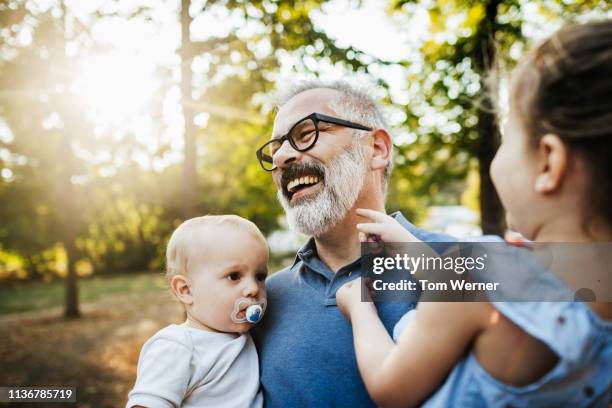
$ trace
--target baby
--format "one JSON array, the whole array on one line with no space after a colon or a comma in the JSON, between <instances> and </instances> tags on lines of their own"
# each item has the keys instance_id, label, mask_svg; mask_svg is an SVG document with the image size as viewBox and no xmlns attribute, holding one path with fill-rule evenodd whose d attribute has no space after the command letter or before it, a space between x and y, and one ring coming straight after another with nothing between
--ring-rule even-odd
<instances>
[{"instance_id":1,"label":"baby","mask_svg":"<svg viewBox=\"0 0 612 408\"><path fill-rule=\"evenodd\" d=\"M234 215L196 217L184 222L173 232L167 247L167 275L172 291L183 306L187 317L182 325L172 324L159 331L144 344L139 359L135 386L129 394L127 407L261 407L264 401L260 391L258 355L248 330L261 319L266 307L266 292L264 282L267 276L268 249L264 236L252 222Z\"/></svg>"}]
</instances>

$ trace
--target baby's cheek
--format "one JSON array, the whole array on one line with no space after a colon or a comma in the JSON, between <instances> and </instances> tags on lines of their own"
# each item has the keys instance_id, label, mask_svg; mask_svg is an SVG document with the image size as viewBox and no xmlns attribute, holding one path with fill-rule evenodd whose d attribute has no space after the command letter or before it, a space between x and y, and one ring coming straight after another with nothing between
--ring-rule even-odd
<instances>
[{"instance_id":1,"label":"baby's cheek","mask_svg":"<svg viewBox=\"0 0 612 408\"><path fill-rule=\"evenodd\" d=\"M211 317L217 324L221 325L225 325L231 322L232 305L226 302L222 303L219 303L211 305L210 304L209 313Z\"/></svg>"}]
</instances>

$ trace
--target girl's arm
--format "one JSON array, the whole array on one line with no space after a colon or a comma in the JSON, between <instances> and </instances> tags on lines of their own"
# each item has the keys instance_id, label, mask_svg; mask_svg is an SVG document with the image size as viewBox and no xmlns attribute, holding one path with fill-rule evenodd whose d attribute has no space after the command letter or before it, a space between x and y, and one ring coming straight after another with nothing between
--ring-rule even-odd
<instances>
[{"instance_id":1,"label":"girl's arm","mask_svg":"<svg viewBox=\"0 0 612 408\"><path fill-rule=\"evenodd\" d=\"M415 316L401 336L396 346L377 315L374 304L370 302L361 302L361 280L355 280L341 287L336 295L339 308L352 325L358 366L365 384L371 396L379 406L414 406L420 403L439 386L451 369L463 355L476 336L488 323L492 309L489 305L480 303L421 302L415 312ZM376 211L359 209L358 214L374 222L357 225L363 238L374 235L379 240L386 242L420 242L391 217Z\"/></svg>"},{"instance_id":2,"label":"girl's arm","mask_svg":"<svg viewBox=\"0 0 612 408\"><path fill-rule=\"evenodd\" d=\"M350 321L353 329L354 343L359 370L370 395L377 405L383 407L397 407L416 406L438 388L451 369L462 357L479 331L483 329L490 318L491 309L487 304L481 303L423 302L418 305L414 318L408 325L395 345L378 317L373 303L361 302L361 284L359 280L355 280L342 287L337 294L338 304L341 310Z\"/></svg>"}]
</instances>

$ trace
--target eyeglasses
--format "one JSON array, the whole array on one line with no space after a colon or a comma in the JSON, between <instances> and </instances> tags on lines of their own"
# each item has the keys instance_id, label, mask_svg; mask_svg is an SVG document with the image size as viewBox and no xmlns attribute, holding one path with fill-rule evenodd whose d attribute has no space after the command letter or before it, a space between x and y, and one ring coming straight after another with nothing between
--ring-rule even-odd
<instances>
[{"instance_id":1,"label":"eyeglasses","mask_svg":"<svg viewBox=\"0 0 612 408\"><path fill-rule=\"evenodd\" d=\"M278 138L272 139L259 148L256 152L257 157L262 168L267 171L272 171L276 168L273 163L273 156L280 148L284 141L288 141L292 148L300 152L304 152L313 148L317 141L321 130L325 131L327 128L320 125L320 123L338 125L349 128L368 131L372 131L372 128L338 118L318 113L313 113L298 121L291 128L288 133Z\"/></svg>"}]
</instances>

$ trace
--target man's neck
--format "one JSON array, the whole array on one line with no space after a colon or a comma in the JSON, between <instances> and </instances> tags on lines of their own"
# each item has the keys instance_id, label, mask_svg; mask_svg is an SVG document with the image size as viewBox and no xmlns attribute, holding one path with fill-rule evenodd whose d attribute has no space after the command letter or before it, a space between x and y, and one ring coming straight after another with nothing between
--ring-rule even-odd
<instances>
[{"instance_id":1,"label":"man's neck","mask_svg":"<svg viewBox=\"0 0 612 408\"><path fill-rule=\"evenodd\" d=\"M318 256L334 273L344 266L358 259L361 253L361 247L358 232L356 228L356 224L362 222L369 222L362 217L358 216L355 212L356 208L371 208L380 211L384 211L384 206L381 204L378 206L367 205L363 203L353 207L347 214L343 220L323 235L314 238Z\"/></svg>"}]
</instances>

